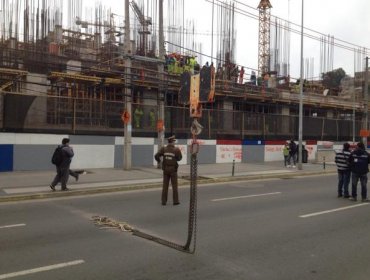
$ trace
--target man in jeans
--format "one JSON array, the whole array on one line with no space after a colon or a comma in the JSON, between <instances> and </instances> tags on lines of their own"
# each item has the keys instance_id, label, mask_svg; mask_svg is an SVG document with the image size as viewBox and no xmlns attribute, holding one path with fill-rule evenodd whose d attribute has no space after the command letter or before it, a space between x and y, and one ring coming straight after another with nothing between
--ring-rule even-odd
<instances>
[{"instance_id":1,"label":"man in jeans","mask_svg":"<svg viewBox=\"0 0 370 280\"><path fill-rule=\"evenodd\" d=\"M343 148L341 151L337 152L335 158L335 162L337 166L338 178L338 197L350 198L348 188L350 180L350 175L351 173L349 163L349 157L351 153L349 149L350 147L349 143L345 143L343 144Z\"/></svg>"},{"instance_id":2,"label":"man in jeans","mask_svg":"<svg viewBox=\"0 0 370 280\"><path fill-rule=\"evenodd\" d=\"M363 143L359 142L356 149L352 152L349 158L349 162L351 167L352 175L352 196L349 200L357 201L357 186L359 179L361 184L361 192L362 202L368 202L367 195L367 174L369 171L368 165L370 162L370 155L366 152L365 147Z\"/></svg>"}]
</instances>

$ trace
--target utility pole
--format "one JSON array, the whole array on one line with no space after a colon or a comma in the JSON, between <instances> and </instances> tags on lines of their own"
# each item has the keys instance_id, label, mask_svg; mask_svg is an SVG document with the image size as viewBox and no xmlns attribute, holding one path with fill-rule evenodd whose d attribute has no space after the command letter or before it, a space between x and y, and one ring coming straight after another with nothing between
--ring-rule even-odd
<instances>
[{"instance_id":1,"label":"utility pole","mask_svg":"<svg viewBox=\"0 0 370 280\"><path fill-rule=\"evenodd\" d=\"M214 23L214 0L212 2L212 29L211 33L212 31L211 40L211 62L213 62L213 49L214 33L214 29L213 31Z\"/></svg>"},{"instance_id":2,"label":"utility pole","mask_svg":"<svg viewBox=\"0 0 370 280\"><path fill-rule=\"evenodd\" d=\"M128 122L124 124L124 136L123 159L123 166L125 170L130 170L132 165L132 119L132 107L131 84L131 50L130 31L129 4L129 0L125 0L125 30L124 45L125 67L125 75L124 79L125 81L124 102L125 110L130 117Z\"/></svg>"},{"instance_id":3,"label":"utility pole","mask_svg":"<svg viewBox=\"0 0 370 280\"><path fill-rule=\"evenodd\" d=\"M302 0L302 4L301 23L301 50L300 71L300 85L299 106L299 135L298 156L298 169L302 171L302 158L303 152L302 148L303 148L302 142L303 138L303 38L304 10L304 0Z\"/></svg>"},{"instance_id":4,"label":"utility pole","mask_svg":"<svg viewBox=\"0 0 370 280\"><path fill-rule=\"evenodd\" d=\"M164 139L165 131L164 120L165 116L164 109L165 111L164 104L164 100L165 96L164 91L164 67L163 63L159 63L158 66L159 84L158 89L157 102L159 110L158 111L158 123L157 127L158 131L158 150L164 146ZM159 59L164 60L165 53L164 42L163 18L163 0L159 0Z\"/></svg>"},{"instance_id":5,"label":"utility pole","mask_svg":"<svg viewBox=\"0 0 370 280\"><path fill-rule=\"evenodd\" d=\"M354 79L352 91L352 112L352 143L355 143L355 127L356 129L355 123L356 119L355 102L355 96L356 92L355 83L355 75L356 71L355 67L356 63L356 53L354 49Z\"/></svg>"},{"instance_id":6,"label":"utility pole","mask_svg":"<svg viewBox=\"0 0 370 280\"><path fill-rule=\"evenodd\" d=\"M368 131L368 104L369 100L368 95L368 81L369 77L368 76L368 62L369 58L367 57L366 56L365 70L365 74L364 93L365 107L364 105L365 113L365 127L364 129ZM364 137L363 138L363 142L365 146L366 150L367 148L367 139L368 135Z\"/></svg>"}]
</instances>

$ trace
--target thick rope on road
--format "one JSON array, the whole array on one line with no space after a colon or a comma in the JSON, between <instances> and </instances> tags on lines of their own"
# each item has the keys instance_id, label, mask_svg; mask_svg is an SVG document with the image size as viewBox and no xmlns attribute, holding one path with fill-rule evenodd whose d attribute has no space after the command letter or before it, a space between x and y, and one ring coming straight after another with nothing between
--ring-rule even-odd
<instances>
[{"instance_id":1,"label":"thick rope on road","mask_svg":"<svg viewBox=\"0 0 370 280\"><path fill-rule=\"evenodd\" d=\"M96 225L101 229L111 229L113 228L118 229L125 232L131 232L133 231L133 227L131 227L128 223L124 222L116 221L107 217L103 216L104 217L98 216L92 216L91 220L92 220L95 225Z\"/></svg>"},{"instance_id":2,"label":"thick rope on road","mask_svg":"<svg viewBox=\"0 0 370 280\"><path fill-rule=\"evenodd\" d=\"M122 222L116 221L105 216L92 216L91 221L92 219L93 223L101 229L118 229L124 232L131 232L133 235L147 239L180 251L187 252L189 253L189 248L185 249L184 246L179 245L177 244L163 239L149 234L147 234L136 229L135 229L127 223L126 222Z\"/></svg>"}]
</instances>

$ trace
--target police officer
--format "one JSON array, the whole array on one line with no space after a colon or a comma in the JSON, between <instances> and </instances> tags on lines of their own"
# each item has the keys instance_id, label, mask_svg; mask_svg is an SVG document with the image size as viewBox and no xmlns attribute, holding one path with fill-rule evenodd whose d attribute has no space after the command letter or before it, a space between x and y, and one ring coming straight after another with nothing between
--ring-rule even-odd
<instances>
[{"instance_id":1,"label":"police officer","mask_svg":"<svg viewBox=\"0 0 370 280\"><path fill-rule=\"evenodd\" d=\"M167 202L169 183L171 179L171 183L173 192L173 205L177 205L180 204L178 196L178 177L177 173L178 167L178 161L182 160L182 155L181 150L177 147L175 145L176 140L175 136L172 136L167 139L169 144L165 147L162 147L155 155L155 159L159 164L162 157L163 182L162 195L161 199L162 201L162 205L166 205Z\"/></svg>"},{"instance_id":2,"label":"police officer","mask_svg":"<svg viewBox=\"0 0 370 280\"><path fill-rule=\"evenodd\" d=\"M353 201L357 201L357 187L358 181L360 181L361 187L361 192L362 202L369 202L367 195L367 182L368 178L367 175L369 171L368 166L370 162L370 156L367 152L363 143L359 142L356 149L351 153L348 160L351 168L352 174L352 197L348 199Z\"/></svg>"}]
</instances>

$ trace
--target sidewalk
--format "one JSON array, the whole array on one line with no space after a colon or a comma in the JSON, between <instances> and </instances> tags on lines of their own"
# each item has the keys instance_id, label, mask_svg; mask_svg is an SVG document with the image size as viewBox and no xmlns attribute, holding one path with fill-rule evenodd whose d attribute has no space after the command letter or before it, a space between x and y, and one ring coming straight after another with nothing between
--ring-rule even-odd
<instances>
[{"instance_id":1,"label":"sidewalk","mask_svg":"<svg viewBox=\"0 0 370 280\"><path fill-rule=\"evenodd\" d=\"M148 188L161 187L162 179L162 170L152 167L135 167L128 171L121 169L90 169L81 174L77 182L71 176L68 185L71 191L63 192L60 191L60 185L56 186L57 192L50 191L49 185L55 175L55 171L36 171L10 172L0 173L0 202L52 197L66 196L98 193L119 191ZM198 184L217 182L223 182L235 180L242 180L272 178L281 178L308 175L335 173L336 169L335 164L326 164L325 170L323 164L304 163L301 171L296 168L287 168L283 166L282 162L268 162L264 163L235 163L233 172L233 163L205 164L198 165ZM180 186L190 185L190 165L180 165L178 174Z\"/></svg>"}]
</instances>

